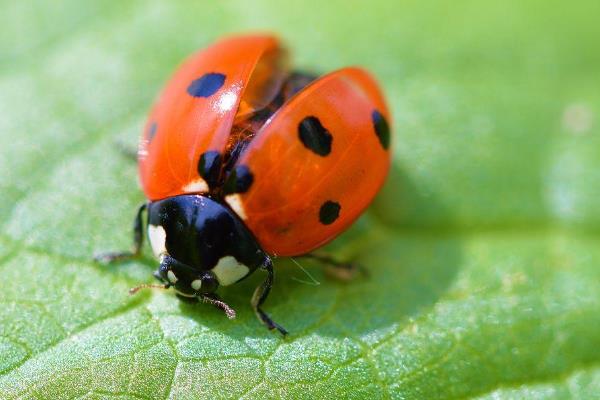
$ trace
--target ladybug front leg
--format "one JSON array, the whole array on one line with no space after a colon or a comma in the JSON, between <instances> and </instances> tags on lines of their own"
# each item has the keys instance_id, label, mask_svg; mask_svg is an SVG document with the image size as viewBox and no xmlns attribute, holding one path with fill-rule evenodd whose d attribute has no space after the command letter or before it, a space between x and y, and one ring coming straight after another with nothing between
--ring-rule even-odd
<instances>
[{"instance_id":1,"label":"ladybug front leg","mask_svg":"<svg viewBox=\"0 0 600 400\"><path fill-rule=\"evenodd\" d=\"M329 256L320 254L310 253L301 256L304 258L311 258L325 264L325 273L331 277L343 281L351 281L356 277L359 272L363 275L368 276L368 271L360 265L352 262L345 262L337 260Z\"/></svg>"},{"instance_id":2,"label":"ladybug front leg","mask_svg":"<svg viewBox=\"0 0 600 400\"><path fill-rule=\"evenodd\" d=\"M268 257L262 267L267 271L267 276L261 285L257 287L252 297L251 302L253 308L257 317L269 330L276 329L284 336L288 333L286 329L271 319L271 317L262 310L261 306L267 298L272 286L274 276L272 260Z\"/></svg>"},{"instance_id":3,"label":"ladybug front leg","mask_svg":"<svg viewBox=\"0 0 600 400\"><path fill-rule=\"evenodd\" d=\"M147 203L144 203L139 207L134 221L133 230L134 243L132 251L112 252L99 254L94 257L94 260L103 263L109 263L117 261L122 261L137 257L140 255L143 242L143 214L147 207Z\"/></svg>"}]
</instances>

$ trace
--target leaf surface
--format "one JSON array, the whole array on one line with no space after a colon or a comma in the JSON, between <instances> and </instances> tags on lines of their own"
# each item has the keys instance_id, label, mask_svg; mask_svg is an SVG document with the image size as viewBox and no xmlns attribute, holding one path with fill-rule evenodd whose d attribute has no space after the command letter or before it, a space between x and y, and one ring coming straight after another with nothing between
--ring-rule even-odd
<instances>
[{"instance_id":1,"label":"leaf surface","mask_svg":"<svg viewBox=\"0 0 600 400\"><path fill-rule=\"evenodd\" d=\"M559 3L507 1L502 4L380 1L280 2L271 1L185 2L154 1L102 2L63 1L60 6L41 1L3 2L0 17L0 257L0 399L115 398L431 398L591 398L600 392L600 101L598 2ZM183 303L170 292L145 292L129 297L128 287L151 280L155 264L147 250L142 261L106 267L90 261L95 252L129 247L131 219L143 196L136 186L136 167L116 151L116 144L134 147L152 98L182 58L227 32L272 29L286 40L299 67L318 72L358 63L373 71L384 87L394 116L394 167L386 186L367 214L326 250L340 258L355 259L369 268L369 277L346 284L328 280L317 263L296 259L319 284L315 285L291 260L277 260L276 285L265 308L292 333L285 341L261 327L250 310L249 299L261 277L256 276L221 293L239 313L233 322L208 306Z\"/></svg>"}]
</instances>

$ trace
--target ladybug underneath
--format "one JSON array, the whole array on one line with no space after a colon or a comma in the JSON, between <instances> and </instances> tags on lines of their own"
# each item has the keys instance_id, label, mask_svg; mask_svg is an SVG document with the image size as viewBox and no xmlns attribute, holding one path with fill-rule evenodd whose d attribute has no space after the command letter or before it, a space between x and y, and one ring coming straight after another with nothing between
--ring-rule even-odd
<instances>
[{"instance_id":1,"label":"ladybug underneath","mask_svg":"<svg viewBox=\"0 0 600 400\"><path fill-rule=\"evenodd\" d=\"M269 328L287 334L286 330L271 319L261 308L273 283L273 265L269 255L284 256L308 255L343 232L365 209L382 186L390 165L388 110L377 84L369 74L360 68L345 68L318 78L288 71L286 53L274 36L262 35L226 38L193 55L183 63L168 82L150 113L138 150L139 176L148 201L139 208L134 226L134 252L111 253L98 256L98 260L111 261L139 255L143 240L143 213L147 212L147 233L152 249L161 264L154 275L163 284L142 286L173 287L180 296L199 299L219 307L232 319L236 313L216 295L217 288L239 282L258 269L266 271L266 279L255 291L251 303L259 319ZM343 266L325 257L321 259L334 265Z\"/></svg>"}]
</instances>

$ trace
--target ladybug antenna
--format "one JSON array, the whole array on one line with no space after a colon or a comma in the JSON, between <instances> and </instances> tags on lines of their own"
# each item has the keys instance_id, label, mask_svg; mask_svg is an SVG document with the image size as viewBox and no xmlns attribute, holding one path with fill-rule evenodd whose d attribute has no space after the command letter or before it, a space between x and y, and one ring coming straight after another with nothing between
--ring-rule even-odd
<instances>
[{"instance_id":1,"label":"ladybug antenna","mask_svg":"<svg viewBox=\"0 0 600 400\"><path fill-rule=\"evenodd\" d=\"M171 286L167 284L141 284L139 285L134 287L130 289L129 290L129 294L132 295L136 293L141 289L151 288L156 289L167 289Z\"/></svg>"}]
</instances>

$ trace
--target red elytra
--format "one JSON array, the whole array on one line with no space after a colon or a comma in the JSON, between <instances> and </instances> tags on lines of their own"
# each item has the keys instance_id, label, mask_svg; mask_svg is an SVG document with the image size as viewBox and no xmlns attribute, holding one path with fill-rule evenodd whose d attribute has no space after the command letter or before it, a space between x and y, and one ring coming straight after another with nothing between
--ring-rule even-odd
<instances>
[{"instance_id":1,"label":"red elytra","mask_svg":"<svg viewBox=\"0 0 600 400\"><path fill-rule=\"evenodd\" d=\"M390 166L389 129L390 114L376 81L361 68L343 68L312 81L295 93L282 94L289 75L286 63L286 54L276 37L267 35L227 37L190 57L171 77L151 112L139 147L139 170L142 186L147 198L153 201L183 194L206 194L228 204L243 221L267 253L283 256L306 254L330 241L347 228L367 207L383 184ZM224 161L220 167L218 185L212 187L199 172L200 157L207 152L218 153ZM241 167L250 175L250 184L234 194L222 190L232 172ZM273 108L266 117L258 118L256 114ZM277 97L284 102L274 106Z\"/></svg>"}]
</instances>

